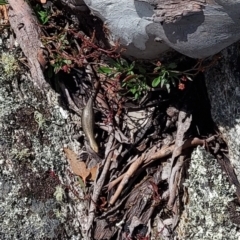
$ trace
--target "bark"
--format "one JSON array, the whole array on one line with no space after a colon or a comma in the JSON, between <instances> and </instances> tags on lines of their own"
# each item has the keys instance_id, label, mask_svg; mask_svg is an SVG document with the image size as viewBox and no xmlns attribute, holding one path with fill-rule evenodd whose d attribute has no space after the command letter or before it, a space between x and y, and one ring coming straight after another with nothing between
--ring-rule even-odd
<instances>
[{"instance_id":1,"label":"bark","mask_svg":"<svg viewBox=\"0 0 240 240\"><path fill-rule=\"evenodd\" d=\"M21 48L23 52L27 58L30 70L32 77L32 81L35 82L40 89L44 89L47 85L38 59L42 57L42 52L43 46L40 40L41 30L37 20L32 10L26 1L22 0L9 0L10 7L9 8L9 20L12 27L15 33Z\"/></svg>"},{"instance_id":2,"label":"bark","mask_svg":"<svg viewBox=\"0 0 240 240\"><path fill-rule=\"evenodd\" d=\"M205 5L210 2L212 3L212 1L198 0L197 1L189 0L182 1L176 0L169 1L161 0L144 0L144 1L149 3L155 5L155 15L154 17L155 21L168 23L173 23L181 20L181 18L187 16L196 14L203 11Z\"/></svg>"}]
</instances>

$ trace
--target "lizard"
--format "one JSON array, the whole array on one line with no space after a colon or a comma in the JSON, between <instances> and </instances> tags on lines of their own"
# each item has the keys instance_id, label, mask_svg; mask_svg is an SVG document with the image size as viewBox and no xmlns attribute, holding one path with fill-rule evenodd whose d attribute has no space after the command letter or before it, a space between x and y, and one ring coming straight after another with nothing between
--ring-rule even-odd
<instances>
[{"instance_id":1,"label":"lizard","mask_svg":"<svg viewBox=\"0 0 240 240\"><path fill-rule=\"evenodd\" d=\"M93 107L94 101L96 97L98 89L99 89L100 85L99 80L96 85L95 91L92 95L88 100L86 105L83 110L81 119L82 123L82 127L90 146L94 152L98 153L99 149L98 145L95 139L94 132L94 112Z\"/></svg>"}]
</instances>

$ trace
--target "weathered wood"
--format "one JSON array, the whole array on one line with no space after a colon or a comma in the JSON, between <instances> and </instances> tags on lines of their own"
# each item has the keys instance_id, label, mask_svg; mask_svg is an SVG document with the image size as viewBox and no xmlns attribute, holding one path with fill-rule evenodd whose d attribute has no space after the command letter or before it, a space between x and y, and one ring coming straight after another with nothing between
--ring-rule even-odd
<instances>
[{"instance_id":1,"label":"weathered wood","mask_svg":"<svg viewBox=\"0 0 240 240\"><path fill-rule=\"evenodd\" d=\"M27 1L21 0L9 0L10 7L9 8L9 20L12 27L16 35L18 41L23 52L27 58L31 73L33 82L36 83L39 88L42 89L47 86L38 58L42 53L42 48L43 46L40 40L40 35L41 31L38 23L35 17L32 9L28 5Z\"/></svg>"},{"instance_id":2,"label":"weathered wood","mask_svg":"<svg viewBox=\"0 0 240 240\"><path fill-rule=\"evenodd\" d=\"M164 23L162 22L169 23L173 23L179 21L182 17L191 15L203 11L205 5L211 1L201 0L184 0L186 1L174 0L169 1L163 0L141 0L147 2L156 6L154 12L155 12L154 19L155 22L159 22Z\"/></svg>"}]
</instances>

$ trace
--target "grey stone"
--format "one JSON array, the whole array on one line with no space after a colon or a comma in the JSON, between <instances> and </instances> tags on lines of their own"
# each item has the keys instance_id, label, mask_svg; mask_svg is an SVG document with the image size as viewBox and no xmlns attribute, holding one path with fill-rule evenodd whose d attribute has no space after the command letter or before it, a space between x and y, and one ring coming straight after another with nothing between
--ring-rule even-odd
<instances>
[{"instance_id":1,"label":"grey stone","mask_svg":"<svg viewBox=\"0 0 240 240\"><path fill-rule=\"evenodd\" d=\"M95 15L102 19L110 32L109 40L114 41L120 40L120 43L127 49L126 54L137 58L156 58L170 47L188 56L195 58L203 58L217 53L226 47L232 44L240 39L240 20L239 16L240 10L240 0L232 1L191 1L201 3L199 9L185 12L180 12L176 20L172 22L162 17L159 19L157 16L158 11L154 9L157 3L166 2L161 0L155 1L155 5L150 1L124 0L120 1L108 0L85 0L85 2L92 12ZM162 41L156 41L156 39L162 39ZM168 14L172 12L169 9Z\"/></svg>"},{"instance_id":2,"label":"grey stone","mask_svg":"<svg viewBox=\"0 0 240 240\"><path fill-rule=\"evenodd\" d=\"M226 177L223 173L215 158L202 147L197 147L192 153L190 166L188 170L189 174L189 178L186 180L184 185L187 187L187 193L185 192L183 199L187 199L176 232L179 240L191 239L218 240L226 239L233 240L239 239L240 235L237 225L232 222L229 212L229 204L234 198L233 193L234 195L235 188L229 184Z\"/></svg>"},{"instance_id":3,"label":"grey stone","mask_svg":"<svg viewBox=\"0 0 240 240\"><path fill-rule=\"evenodd\" d=\"M235 169L239 182L240 180L240 160L239 162L240 154L240 75L239 66L240 56L239 49L240 47L238 43L222 51L222 58L220 62L215 66L205 73L206 79L207 89L209 97L211 104L211 110L212 116L229 148L229 152L230 160Z\"/></svg>"}]
</instances>

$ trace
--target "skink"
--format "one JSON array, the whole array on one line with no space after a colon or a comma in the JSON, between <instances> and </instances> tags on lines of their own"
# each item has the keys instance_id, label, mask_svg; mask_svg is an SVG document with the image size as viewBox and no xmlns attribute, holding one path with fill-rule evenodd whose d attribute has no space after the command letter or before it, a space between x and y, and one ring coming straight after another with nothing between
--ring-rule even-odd
<instances>
[{"instance_id":1,"label":"skink","mask_svg":"<svg viewBox=\"0 0 240 240\"><path fill-rule=\"evenodd\" d=\"M98 152L98 146L95 139L94 132L94 115L93 106L94 96L90 97L84 109L83 108L82 117L82 127L84 132L86 136L88 141L89 141L90 146L97 154Z\"/></svg>"}]
</instances>

